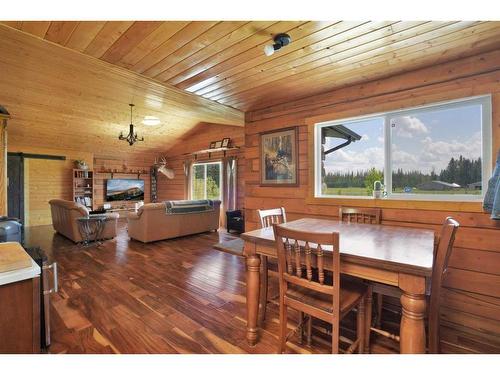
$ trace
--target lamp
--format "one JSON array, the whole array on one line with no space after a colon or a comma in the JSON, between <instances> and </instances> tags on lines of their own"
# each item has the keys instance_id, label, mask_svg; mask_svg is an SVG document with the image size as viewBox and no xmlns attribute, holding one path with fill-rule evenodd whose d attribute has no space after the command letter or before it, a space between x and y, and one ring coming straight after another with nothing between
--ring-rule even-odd
<instances>
[{"instance_id":1,"label":"lamp","mask_svg":"<svg viewBox=\"0 0 500 375\"><path fill-rule=\"evenodd\" d=\"M143 137L139 138L137 133L134 133L134 127L132 119L132 115L134 104L129 104L130 108L130 121L129 132L127 136L125 137L122 132L120 134L118 138L119 140L123 140L128 142L131 147L135 142L140 141L144 141Z\"/></svg>"},{"instance_id":2,"label":"lamp","mask_svg":"<svg viewBox=\"0 0 500 375\"><path fill-rule=\"evenodd\" d=\"M155 126L160 124L160 120L158 117L152 116L145 116L142 122L142 124L149 126Z\"/></svg>"},{"instance_id":3,"label":"lamp","mask_svg":"<svg viewBox=\"0 0 500 375\"><path fill-rule=\"evenodd\" d=\"M266 45L264 48L264 52L266 56L270 56L274 54L274 52L289 44L291 42L291 38L288 34L284 33L280 33L275 36L273 40L275 44Z\"/></svg>"}]
</instances>

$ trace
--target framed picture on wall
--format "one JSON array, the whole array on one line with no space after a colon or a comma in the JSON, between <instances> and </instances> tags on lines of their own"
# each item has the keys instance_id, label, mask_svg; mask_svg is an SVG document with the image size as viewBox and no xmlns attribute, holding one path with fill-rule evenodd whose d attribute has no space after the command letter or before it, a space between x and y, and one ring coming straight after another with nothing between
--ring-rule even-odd
<instances>
[{"instance_id":1,"label":"framed picture on wall","mask_svg":"<svg viewBox=\"0 0 500 375\"><path fill-rule=\"evenodd\" d=\"M216 144L216 142L214 141L212 142L211 142L209 147L210 149L214 149Z\"/></svg>"},{"instance_id":2,"label":"framed picture on wall","mask_svg":"<svg viewBox=\"0 0 500 375\"><path fill-rule=\"evenodd\" d=\"M261 176L260 181L261 186L299 186L298 167L298 127L292 127L290 128L275 130L268 132L260 133L260 172Z\"/></svg>"},{"instance_id":3,"label":"framed picture on wall","mask_svg":"<svg viewBox=\"0 0 500 375\"><path fill-rule=\"evenodd\" d=\"M215 148L221 148L222 146L222 141L216 141L215 146Z\"/></svg>"},{"instance_id":4,"label":"framed picture on wall","mask_svg":"<svg viewBox=\"0 0 500 375\"><path fill-rule=\"evenodd\" d=\"M223 138L222 143L222 145L220 146L224 147L228 147L230 142L230 138Z\"/></svg>"}]
</instances>

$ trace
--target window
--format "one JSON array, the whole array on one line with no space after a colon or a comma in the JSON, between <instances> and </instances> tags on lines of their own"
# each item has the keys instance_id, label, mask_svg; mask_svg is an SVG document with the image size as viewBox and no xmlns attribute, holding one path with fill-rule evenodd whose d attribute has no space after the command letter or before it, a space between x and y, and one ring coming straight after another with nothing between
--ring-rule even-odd
<instances>
[{"instance_id":1,"label":"window","mask_svg":"<svg viewBox=\"0 0 500 375\"><path fill-rule=\"evenodd\" d=\"M222 162L214 162L212 163L201 163L193 164L192 169L191 198L195 200L198 199L206 199L221 200Z\"/></svg>"},{"instance_id":2,"label":"window","mask_svg":"<svg viewBox=\"0 0 500 375\"><path fill-rule=\"evenodd\" d=\"M382 173L384 165L384 152L383 145L384 119L380 117L375 117L360 120L356 120L343 124L321 127L321 137L324 142L322 152L324 156L323 171L324 176L321 187L321 195L371 196L370 188L367 184L373 186L373 182L368 184L369 180L383 180Z\"/></svg>"},{"instance_id":3,"label":"window","mask_svg":"<svg viewBox=\"0 0 500 375\"><path fill-rule=\"evenodd\" d=\"M316 124L315 131L316 159L315 165L316 177L315 195L319 197L336 196L363 197L372 197L374 181L381 181L384 185L387 196L393 198L420 199L443 199L466 200L482 199L484 188L491 173L491 111L490 96L467 99L405 110L396 111L357 118Z\"/></svg>"}]
</instances>

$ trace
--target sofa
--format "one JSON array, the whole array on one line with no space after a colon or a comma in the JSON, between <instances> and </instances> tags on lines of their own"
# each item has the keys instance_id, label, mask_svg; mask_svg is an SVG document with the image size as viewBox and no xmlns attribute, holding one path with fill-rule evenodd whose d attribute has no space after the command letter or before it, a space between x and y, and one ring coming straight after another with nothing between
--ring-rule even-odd
<instances>
[{"instance_id":1,"label":"sofa","mask_svg":"<svg viewBox=\"0 0 500 375\"><path fill-rule=\"evenodd\" d=\"M88 209L81 204L71 201L59 199L52 199L49 202L51 208L52 222L54 230L58 233L68 238L76 243L83 241L78 225L77 218L90 215ZM97 240L110 239L116 237L117 231L117 223L119 215L114 213L105 214L110 218L106 222L101 237Z\"/></svg>"},{"instance_id":2,"label":"sofa","mask_svg":"<svg viewBox=\"0 0 500 375\"><path fill-rule=\"evenodd\" d=\"M183 236L217 230L219 229L220 200L210 201L211 206L209 210L203 211L190 211L189 207L182 208L178 211L172 210L168 210L168 206L179 204L188 204L195 201L167 201L163 203L149 203L142 206L137 212L129 213L128 220L128 231L130 238L144 243L168 239Z\"/></svg>"}]
</instances>

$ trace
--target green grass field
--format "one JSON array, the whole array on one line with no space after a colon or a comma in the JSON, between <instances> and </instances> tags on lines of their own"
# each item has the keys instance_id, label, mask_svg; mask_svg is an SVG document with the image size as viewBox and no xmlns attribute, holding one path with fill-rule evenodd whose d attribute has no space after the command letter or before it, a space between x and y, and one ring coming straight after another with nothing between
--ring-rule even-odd
<instances>
[{"instance_id":1,"label":"green grass field","mask_svg":"<svg viewBox=\"0 0 500 375\"><path fill-rule=\"evenodd\" d=\"M347 188L328 188L322 192L325 195L333 195L356 196L371 196L371 195L366 188L352 187ZM434 195L453 194L481 195L481 190L460 189L454 190L436 191L432 190L422 190L414 189L411 194L430 194ZM394 191L396 193L403 193L403 189L401 188Z\"/></svg>"}]
</instances>

